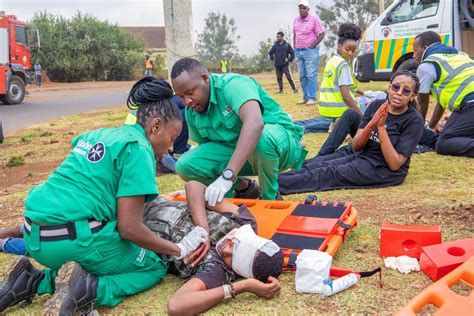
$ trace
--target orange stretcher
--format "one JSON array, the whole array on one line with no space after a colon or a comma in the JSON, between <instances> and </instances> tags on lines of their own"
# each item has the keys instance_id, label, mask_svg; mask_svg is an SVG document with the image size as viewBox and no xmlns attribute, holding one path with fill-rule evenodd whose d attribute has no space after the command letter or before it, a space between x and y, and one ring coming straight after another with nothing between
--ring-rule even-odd
<instances>
[{"instance_id":1,"label":"orange stretcher","mask_svg":"<svg viewBox=\"0 0 474 316\"><path fill-rule=\"evenodd\" d=\"M258 235L272 240L281 247L285 255L285 269L294 269L297 255L304 249L314 249L326 252L332 256L336 253L349 231L357 225L357 211L349 202L326 202L316 201L315 196L310 196L302 202L244 199L228 199L236 205L246 205L255 218L258 225ZM178 196L172 200L186 201L185 197Z\"/></svg>"},{"instance_id":2,"label":"orange stretcher","mask_svg":"<svg viewBox=\"0 0 474 316\"><path fill-rule=\"evenodd\" d=\"M426 288L419 294L410 301L399 311L395 315L399 316L412 315L416 315L425 305L432 304L438 309L433 315L474 315L474 255L463 264L431 285ZM462 282L472 289L468 296L460 295L449 289L459 282Z\"/></svg>"}]
</instances>

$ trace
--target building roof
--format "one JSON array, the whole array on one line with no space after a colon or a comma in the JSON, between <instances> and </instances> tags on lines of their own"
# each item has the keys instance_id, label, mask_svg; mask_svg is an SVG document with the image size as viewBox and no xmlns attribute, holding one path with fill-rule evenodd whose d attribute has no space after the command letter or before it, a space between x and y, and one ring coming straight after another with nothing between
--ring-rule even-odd
<instances>
[{"instance_id":1,"label":"building roof","mask_svg":"<svg viewBox=\"0 0 474 316\"><path fill-rule=\"evenodd\" d=\"M152 49L162 51L166 51L165 38L165 26L137 26L139 27L131 26L120 26L120 28L126 30L135 36L141 37L144 41L147 49Z\"/></svg>"}]
</instances>

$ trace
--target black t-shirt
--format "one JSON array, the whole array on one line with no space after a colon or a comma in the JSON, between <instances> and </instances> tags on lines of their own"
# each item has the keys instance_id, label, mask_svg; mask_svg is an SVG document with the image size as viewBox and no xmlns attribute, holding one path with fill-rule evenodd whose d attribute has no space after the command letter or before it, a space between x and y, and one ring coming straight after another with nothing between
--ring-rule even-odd
<instances>
[{"instance_id":1,"label":"black t-shirt","mask_svg":"<svg viewBox=\"0 0 474 316\"><path fill-rule=\"evenodd\" d=\"M399 170L407 171L409 166L410 158L422 136L424 124L421 114L415 108L409 107L406 111L399 115L393 115L389 113L386 122L386 129L393 146L398 153L408 158ZM377 127L375 127L371 132L369 139L364 149L359 154L360 157L369 161L375 166L383 166L388 167L386 163L381 149ZM384 100L376 100L367 109L358 128L365 128L381 105L386 101Z\"/></svg>"}]
</instances>

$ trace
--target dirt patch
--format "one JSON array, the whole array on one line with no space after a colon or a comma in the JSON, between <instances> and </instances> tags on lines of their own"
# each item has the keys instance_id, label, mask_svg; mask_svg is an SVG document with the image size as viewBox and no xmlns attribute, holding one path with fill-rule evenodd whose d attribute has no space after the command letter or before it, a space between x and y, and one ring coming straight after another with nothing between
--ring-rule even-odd
<instances>
[{"instance_id":1,"label":"dirt patch","mask_svg":"<svg viewBox=\"0 0 474 316\"><path fill-rule=\"evenodd\" d=\"M6 167L0 168L0 193L10 189L16 185L30 185L39 181L45 180L51 172L61 164L61 160L56 161L41 163L27 163L27 164L15 167Z\"/></svg>"}]
</instances>

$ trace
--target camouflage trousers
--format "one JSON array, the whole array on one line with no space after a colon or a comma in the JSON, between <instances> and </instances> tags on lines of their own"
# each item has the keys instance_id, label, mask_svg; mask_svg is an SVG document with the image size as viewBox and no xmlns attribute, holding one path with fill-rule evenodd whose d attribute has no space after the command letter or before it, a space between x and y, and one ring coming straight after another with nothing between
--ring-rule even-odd
<instances>
[{"instance_id":1,"label":"camouflage trousers","mask_svg":"<svg viewBox=\"0 0 474 316\"><path fill-rule=\"evenodd\" d=\"M195 226L192 220L190 211L187 203L170 201L164 198L159 197L144 206L144 224L152 231L161 237L175 243L180 242L184 236L188 234ZM244 223L237 220L237 215L233 213L219 213L208 210L207 215L210 231L211 248L208 254L201 264L212 264L212 256L216 256L215 246L218 241L233 229L241 227ZM161 256L170 263L170 271L185 279L189 278L197 271L197 267L193 268L184 264L182 260L178 260L174 257L170 256ZM250 220L248 224L253 224Z\"/></svg>"}]
</instances>

